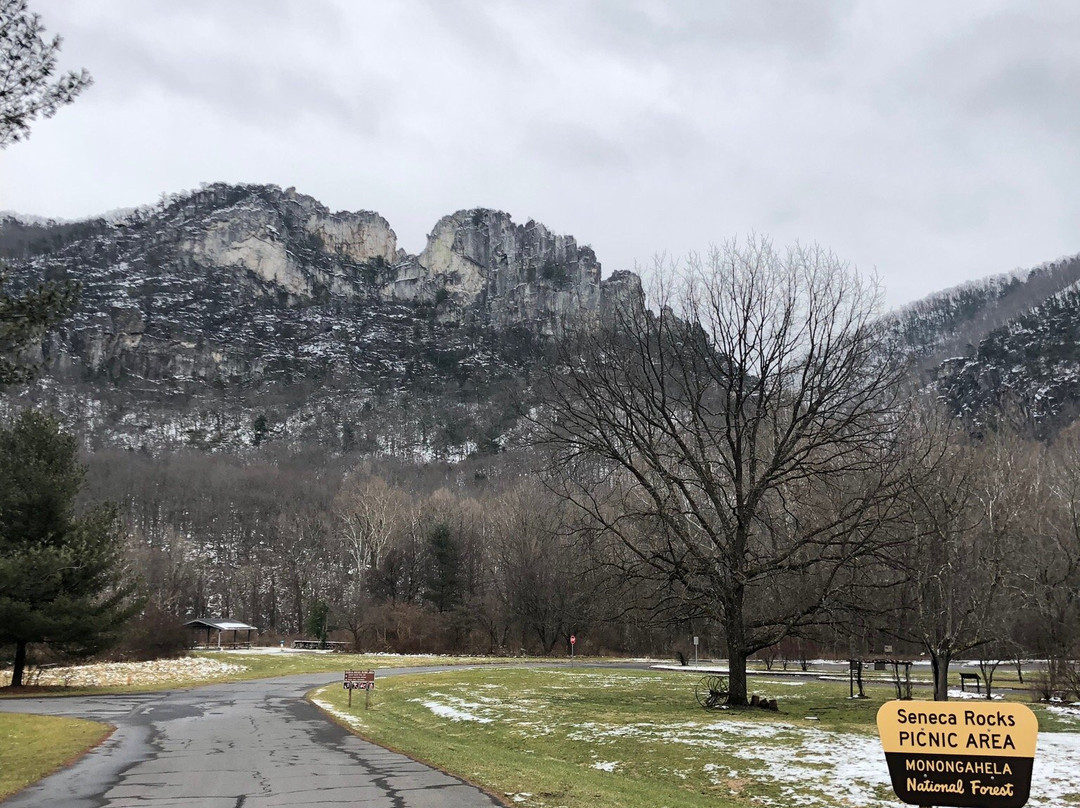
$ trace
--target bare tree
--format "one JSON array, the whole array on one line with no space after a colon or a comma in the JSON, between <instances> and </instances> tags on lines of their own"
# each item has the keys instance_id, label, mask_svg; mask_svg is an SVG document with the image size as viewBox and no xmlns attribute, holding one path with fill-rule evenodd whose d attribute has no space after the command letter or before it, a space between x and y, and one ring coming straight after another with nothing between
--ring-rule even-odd
<instances>
[{"instance_id":1,"label":"bare tree","mask_svg":"<svg viewBox=\"0 0 1080 808\"><path fill-rule=\"evenodd\" d=\"M554 447L563 493L623 544L632 574L658 578L669 604L715 619L725 630L730 670L730 704L747 704L746 657L809 624L842 593L839 572L851 559L870 554L893 492L891 470L894 404L899 369L882 350L874 317L879 291L824 250L797 246L780 253L764 238L713 250L703 261L693 256L685 268L658 265L659 293L648 302L643 293L612 304L610 316L581 328L564 343L558 367L549 374L548 416L541 423L544 438Z\"/></svg>"},{"instance_id":2,"label":"bare tree","mask_svg":"<svg viewBox=\"0 0 1080 808\"><path fill-rule=\"evenodd\" d=\"M352 572L359 587L363 588L368 569L380 566L381 559L395 531L399 528L405 509L403 492L387 484L380 476L356 475L346 480L334 501L333 509L339 526L338 535L351 562Z\"/></svg>"},{"instance_id":3,"label":"bare tree","mask_svg":"<svg viewBox=\"0 0 1080 808\"><path fill-rule=\"evenodd\" d=\"M520 631L522 648L536 646L545 655L551 655L556 647L568 648L571 634L582 632L591 624L598 609L601 592L597 585L595 569L582 535L574 530L573 514L568 514L565 504L533 486L520 485L505 494L499 505L504 523L498 554L498 563L506 598L505 607Z\"/></svg>"},{"instance_id":4,"label":"bare tree","mask_svg":"<svg viewBox=\"0 0 1080 808\"><path fill-rule=\"evenodd\" d=\"M1037 543L1027 557L1030 602L1037 621L1036 637L1039 651L1047 657L1049 666L1044 684L1046 695L1060 695L1070 690L1080 699L1080 675L1074 661L1080 653L1080 432L1073 428L1062 435L1048 454L1045 489L1048 497L1038 511L1046 515L1033 528Z\"/></svg>"},{"instance_id":5,"label":"bare tree","mask_svg":"<svg viewBox=\"0 0 1080 808\"><path fill-rule=\"evenodd\" d=\"M981 445L974 444L958 419L949 417L930 404L910 418L906 446L905 487L898 501L903 512L896 526L907 538L896 544L903 580L900 611L890 630L894 637L923 646L930 659L933 671L935 700L947 700L949 665L958 655L1002 639L1007 631L1008 593L1017 585L1012 572L1025 519L1030 519L1030 491L1037 483L1018 467L1022 456L1021 445L1009 436L992 436ZM987 664L983 674L993 674Z\"/></svg>"}]
</instances>

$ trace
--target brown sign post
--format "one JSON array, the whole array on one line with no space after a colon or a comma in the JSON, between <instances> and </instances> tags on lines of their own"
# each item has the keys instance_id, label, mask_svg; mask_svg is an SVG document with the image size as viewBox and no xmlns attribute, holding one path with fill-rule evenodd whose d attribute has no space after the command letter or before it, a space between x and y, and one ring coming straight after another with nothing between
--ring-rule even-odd
<instances>
[{"instance_id":1,"label":"brown sign post","mask_svg":"<svg viewBox=\"0 0 1080 808\"><path fill-rule=\"evenodd\" d=\"M965 808L1020 808L1028 801L1038 728L1037 718L1028 707L1017 703L975 701L945 702L903 700L886 702L877 713L877 725L895 793L905 803L926 806L959 806Z\"/></svg>"},{"instance_id":2,"label":"brown sign post","mask_svg":"<svg viewBox=\"0 0 1080 808\"><path fill-rule=\"evenodd\" d=\"M349 697L348 704L351 708L352 692L355 689L362 689L366 691L365 696L365 709L370 708L370 693L375 687L375 674L374 670L352 671L347 670L344 673L343 687L349 691Z\"/></svg>"}]
</instances>

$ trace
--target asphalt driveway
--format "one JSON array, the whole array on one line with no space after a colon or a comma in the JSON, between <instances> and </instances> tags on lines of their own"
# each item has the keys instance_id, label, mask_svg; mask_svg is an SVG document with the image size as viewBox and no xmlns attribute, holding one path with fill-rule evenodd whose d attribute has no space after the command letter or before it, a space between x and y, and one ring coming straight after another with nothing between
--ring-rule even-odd
<instances>
[{"instance_id":1,"label":"asphalt driveway","mask_svg":"<svg viewBox=\"0 0 1080 808\"><path fill-rule=\"evenodd\" d=\"M363 805L375 808L489 808L500 803L480 790L456 778L357 738L330 720L302 697L310 689L335 680L332 673L206 686L184 691L136 695L0 700L0 711L45 714L88 718L113 724L118 729L107 741L72 765L6 800L3 808L87 808L133 806L192 808L266 808L281 806L304 808ZM380 676L436 669L413 668L399 671L379 671Z\"/></svg>"}]
</instances>

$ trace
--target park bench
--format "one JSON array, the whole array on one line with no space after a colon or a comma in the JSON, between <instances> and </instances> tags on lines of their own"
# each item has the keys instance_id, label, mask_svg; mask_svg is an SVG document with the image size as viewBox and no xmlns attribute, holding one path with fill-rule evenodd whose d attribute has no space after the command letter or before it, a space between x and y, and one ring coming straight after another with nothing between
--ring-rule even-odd
<instances>
[{"instance_id":1,"label":"park bench","mask_svg":"<svg viewBox=\"0 0 1080 808\"><path fill-rule=\"evenodd\" d=\"M979 674L973 673L960 672L959 674L962 692L966 692L966 685L970 682L974 683L977 693L981 693L981 680Z\"/></svg>"},{"instance_id":2,"label":"park bench","mask_svg":"<svg viewBox=\"0 0 1080 808\"><path fill-rule=\"evenodd\" d=\"M329 641L321 642L317 640L298 639L292 641L292 647L296 649L313 650L329 650L337 652L342 652L346 650L348 643L341 641Z\"/></svg>"}]
</instances>

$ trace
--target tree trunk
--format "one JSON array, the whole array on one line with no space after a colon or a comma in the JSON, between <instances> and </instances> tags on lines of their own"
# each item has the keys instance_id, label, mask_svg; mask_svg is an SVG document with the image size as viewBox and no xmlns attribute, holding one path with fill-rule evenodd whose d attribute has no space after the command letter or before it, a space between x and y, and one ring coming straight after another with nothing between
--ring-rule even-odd
<instances>
[{"instance_id":1,"label":"tree trunk","mask_svg":"<svg viewBox=\"0 0 1080 808\"><path fill-rule=\"evenodd\" d=\"M725 626L729 671L729 687L727 704L734 706L744 706L748 704L747 674L747 660L748 654L746 649L745 630L742 617L742 600L735 605L725 608Z\"/></svg>"},{"instance_id":2,"label":"tree trunk","mask_svg":"<svg viewBox=\"0 0 1080 808\"><path fill-rule=\"evenodd\" d=\"M25 669L27 653L27 642L19 639L16 643L16 648L12 674L11 687L21 687L23 683L23 674Z\"/></svg>"},{"instance_id":3,"label":"tree trunk","mask_svg":"<svg viewBox=\"0 0 1080 808\"><path fill-rule=\"evenodd\" d=\"M948 677L949 667L951 660L951 653L944 651L930 651L934 688L934 701L948 701Z\"/></svg>"}]
</instances>

